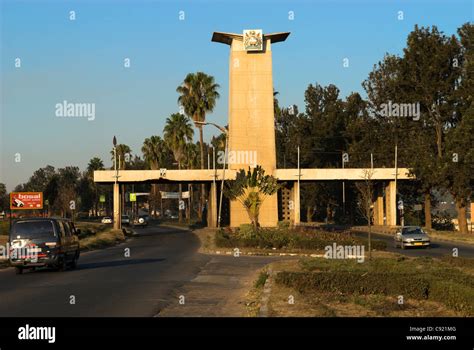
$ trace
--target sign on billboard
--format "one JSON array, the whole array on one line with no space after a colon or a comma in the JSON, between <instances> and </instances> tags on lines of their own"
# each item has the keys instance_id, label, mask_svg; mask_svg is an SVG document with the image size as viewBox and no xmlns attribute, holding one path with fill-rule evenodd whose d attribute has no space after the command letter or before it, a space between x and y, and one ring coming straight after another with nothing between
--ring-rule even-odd
<instances>
[{"instance_id":1,"label":"sign on billboard","mask_svg":"<svg viewBox=\"0 0 474 350\"><path fill-rule=\"evenodd\" d=\"M11 192L10 195L10 210L18 210L39 209L43 209L43 192Z\"/></svg>"}]
</instances>

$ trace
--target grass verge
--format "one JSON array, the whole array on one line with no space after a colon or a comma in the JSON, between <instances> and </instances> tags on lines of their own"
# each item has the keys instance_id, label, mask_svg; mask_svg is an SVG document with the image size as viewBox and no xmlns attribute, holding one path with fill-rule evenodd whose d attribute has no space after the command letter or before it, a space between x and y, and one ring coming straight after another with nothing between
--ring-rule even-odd
<instances>
[{"instance_id":1,"label":"grass verge","mask_svg":"<svg viewBox=\"0 0 474 350\"><path fill-rule=\"evenodd\" d=\"M277 316L420 316L428 317L447 316L474 316L474 276L469 269L467 270L450 261L428 258L410 258L393 256L391 257L378 257L364 263L358 263L353 260L340 260L304 258L293 262L285 262L286 265L271 264L273 269L277 269L270 301L270 315ZM295 301L292 305L288 301L289 296ZM471 258L467 265L474 264Z\"/></svg>"}]
</instances>

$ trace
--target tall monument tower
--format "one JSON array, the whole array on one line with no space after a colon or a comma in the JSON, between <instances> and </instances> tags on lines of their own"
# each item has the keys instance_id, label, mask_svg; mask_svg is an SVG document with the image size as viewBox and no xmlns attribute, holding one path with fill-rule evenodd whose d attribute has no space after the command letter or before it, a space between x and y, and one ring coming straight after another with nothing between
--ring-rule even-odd
<instances>
[{"instance_id":1,"label":"tall monument tower","mask_svg":"<svg viewBox=\"0 0 474 350\"><path fill-rule=\"evenodd\" d=\"M246 169L250 166L257 164L262 166L267 174L273 174L276 167L276 154L274 120L273 85L272 72L272 59L271 44L286 40L290 32L268 34L264 35L261 30L244 30L243 34L213 32L212 41L226 44L230 46L229 74L229 110L228 114L229 122L229 169ZM266 199L260 210L259 222L263 226L276 226L278 219L278 211L277 194ZM249 223L249 219L245 210L239 202L231 201L231 226L236 227L243 223Z\"/></svg>"}]
</instances>

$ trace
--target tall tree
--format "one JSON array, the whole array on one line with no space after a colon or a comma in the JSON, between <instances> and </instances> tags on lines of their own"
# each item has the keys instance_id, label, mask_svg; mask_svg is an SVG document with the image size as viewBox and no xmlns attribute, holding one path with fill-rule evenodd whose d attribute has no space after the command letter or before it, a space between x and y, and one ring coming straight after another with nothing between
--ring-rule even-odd
<instances>
[{"instance_id":1,"label":"tall tree","mask_svg":"<svg viewBox=\"0 0 474 350\"><path fill-rule=\"evenodd\" d=\"M178 169L181 169L186 153L186 144L192 141L193 135L193 130L189 118L179 113L175 113L168 117L164 129L164 140L167 145L172 151L175 159L178 164ZM182 185L179 183L179 201L182 197ZM179 221L182 222L182 211L179 209Z\"/></svg>"},{"instance_id":2,"label":"tall tree","mask_svg":"<svg viewBox=\"0 0 474 350\"><path fill-rule=\"evenodd\" d=\"M93 212L94 217L98 215L98 208L99 194L98 185L94 182L93 177L94 171L100 170L104 170L104 164L101 159L97 157L92 157L88 163L86 173L84 177L89 181L89 187L92 187L93 195L91 199L94 213ZM86 188L86 184L82 184L81 187Z\"/></svg>"},{"instance_id":3,"label":"tall tree","mask_svg":"<svg viewBox=\"0 0 474 350\"><path fill-rule=\"evenodd\" d=\"M0 183L0 211L4 211L8 209L9 207L9 201L7 192L6 187L6 185L2 183Z\"/></svg>"},{"instance_id":4,"label":"tall tree","mask_svg":"<svg viewBox=\"0 0 474 350\"><path fill-rule=\"evenodd\" d=\"M169 151L164 140L159 136L154 135L150 137L145 139L142 148L142 152L146 163L151 170L156 170L162 167L166 167L167 157ZM157 209L157 205L159 197L158 184L152 184L152 189L151 202L153 206L152 214L156 217Z\"/></svg>"},{"instance_id":5,"label":"tall tree","mask_svg":"<svg viewBox=\"0 0 474 350\"><path fill-rule=\"evenodd\" d=\"M199 131L199 137L201 165L201 169L204 169L204 152L203 127L202 123L206 121L206 114L211 112L214 110L217 100L220 96L218 92L219 85L215 82L215 78L202 72L198 72L196 73L189 73L185 78L183 82L176 90L180 95L177 102L184 108L184 111L194 122ZM205 187L204 183L201 187L201 209L205 204L206 197L205 192Z\"/></svg>"},{"instance_id":6,"label":"tall tree","mask_svg":"<svg viewBox=\"0 0 474 350\"><path fill-rule=\"evenodd\" d=\"M421 117L415 131L417 141L424 137L429 139L418 143L427 145L424 149L418 149L414 171L418 178L423 176L422 180L427 188L425 195L425 216L426 226L430 229L431 203L430 187L439 186L443 180L441 176L442 172L443 153L445 146L444 138L448 129L456 125L459 120L455 112L455 93L457 82L460 76L460 65L455 63L460 58L460 46L455 36L447 36L438 30L436 26L431 27L416 27L409 35L407 41L407 46L404 50L400 75L403 80L400 86L400 90L403 94L403 99L407 102L417 101L420 105Z\"/></svg>"},{"instance_id":7,"label":"tall tree","mask_svg":"<svg viewBox=\"0 0 474 350\"><path fill-rule=\"evenodd\" d=\"M447 183L447 187L455 199L458 216L458 223L460 232L464 233L468 232L466 211L469 199L474 197L473 189L474 185L474 107L473 99L474 93L474 25L466 22L458 31L461 47L461 54L458 64L461 68L461 74L460 78L457 82L455 94L456 106L456 118L461 121L455 127L448 130L446 136L446 151L444 174Z\"/></svg>"}]
</instances>

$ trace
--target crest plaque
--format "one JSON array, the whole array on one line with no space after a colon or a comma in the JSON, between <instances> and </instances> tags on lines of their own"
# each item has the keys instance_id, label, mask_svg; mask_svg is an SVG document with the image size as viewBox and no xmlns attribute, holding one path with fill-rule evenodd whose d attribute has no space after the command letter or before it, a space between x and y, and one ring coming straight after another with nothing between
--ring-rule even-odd
<instances>
[{"instance_id":1,"label":"crest plaque","mask_svg":"<svg viewBox=\"0 0 474 350\"><path fill-rule=\"evenodd\" d=\"M243 33L243 39L244 47L246 51L262 51L263 49L263 37L262 30L260 29L250 29L248 30L244 30Z\"/></svg>"}]
</instances>

